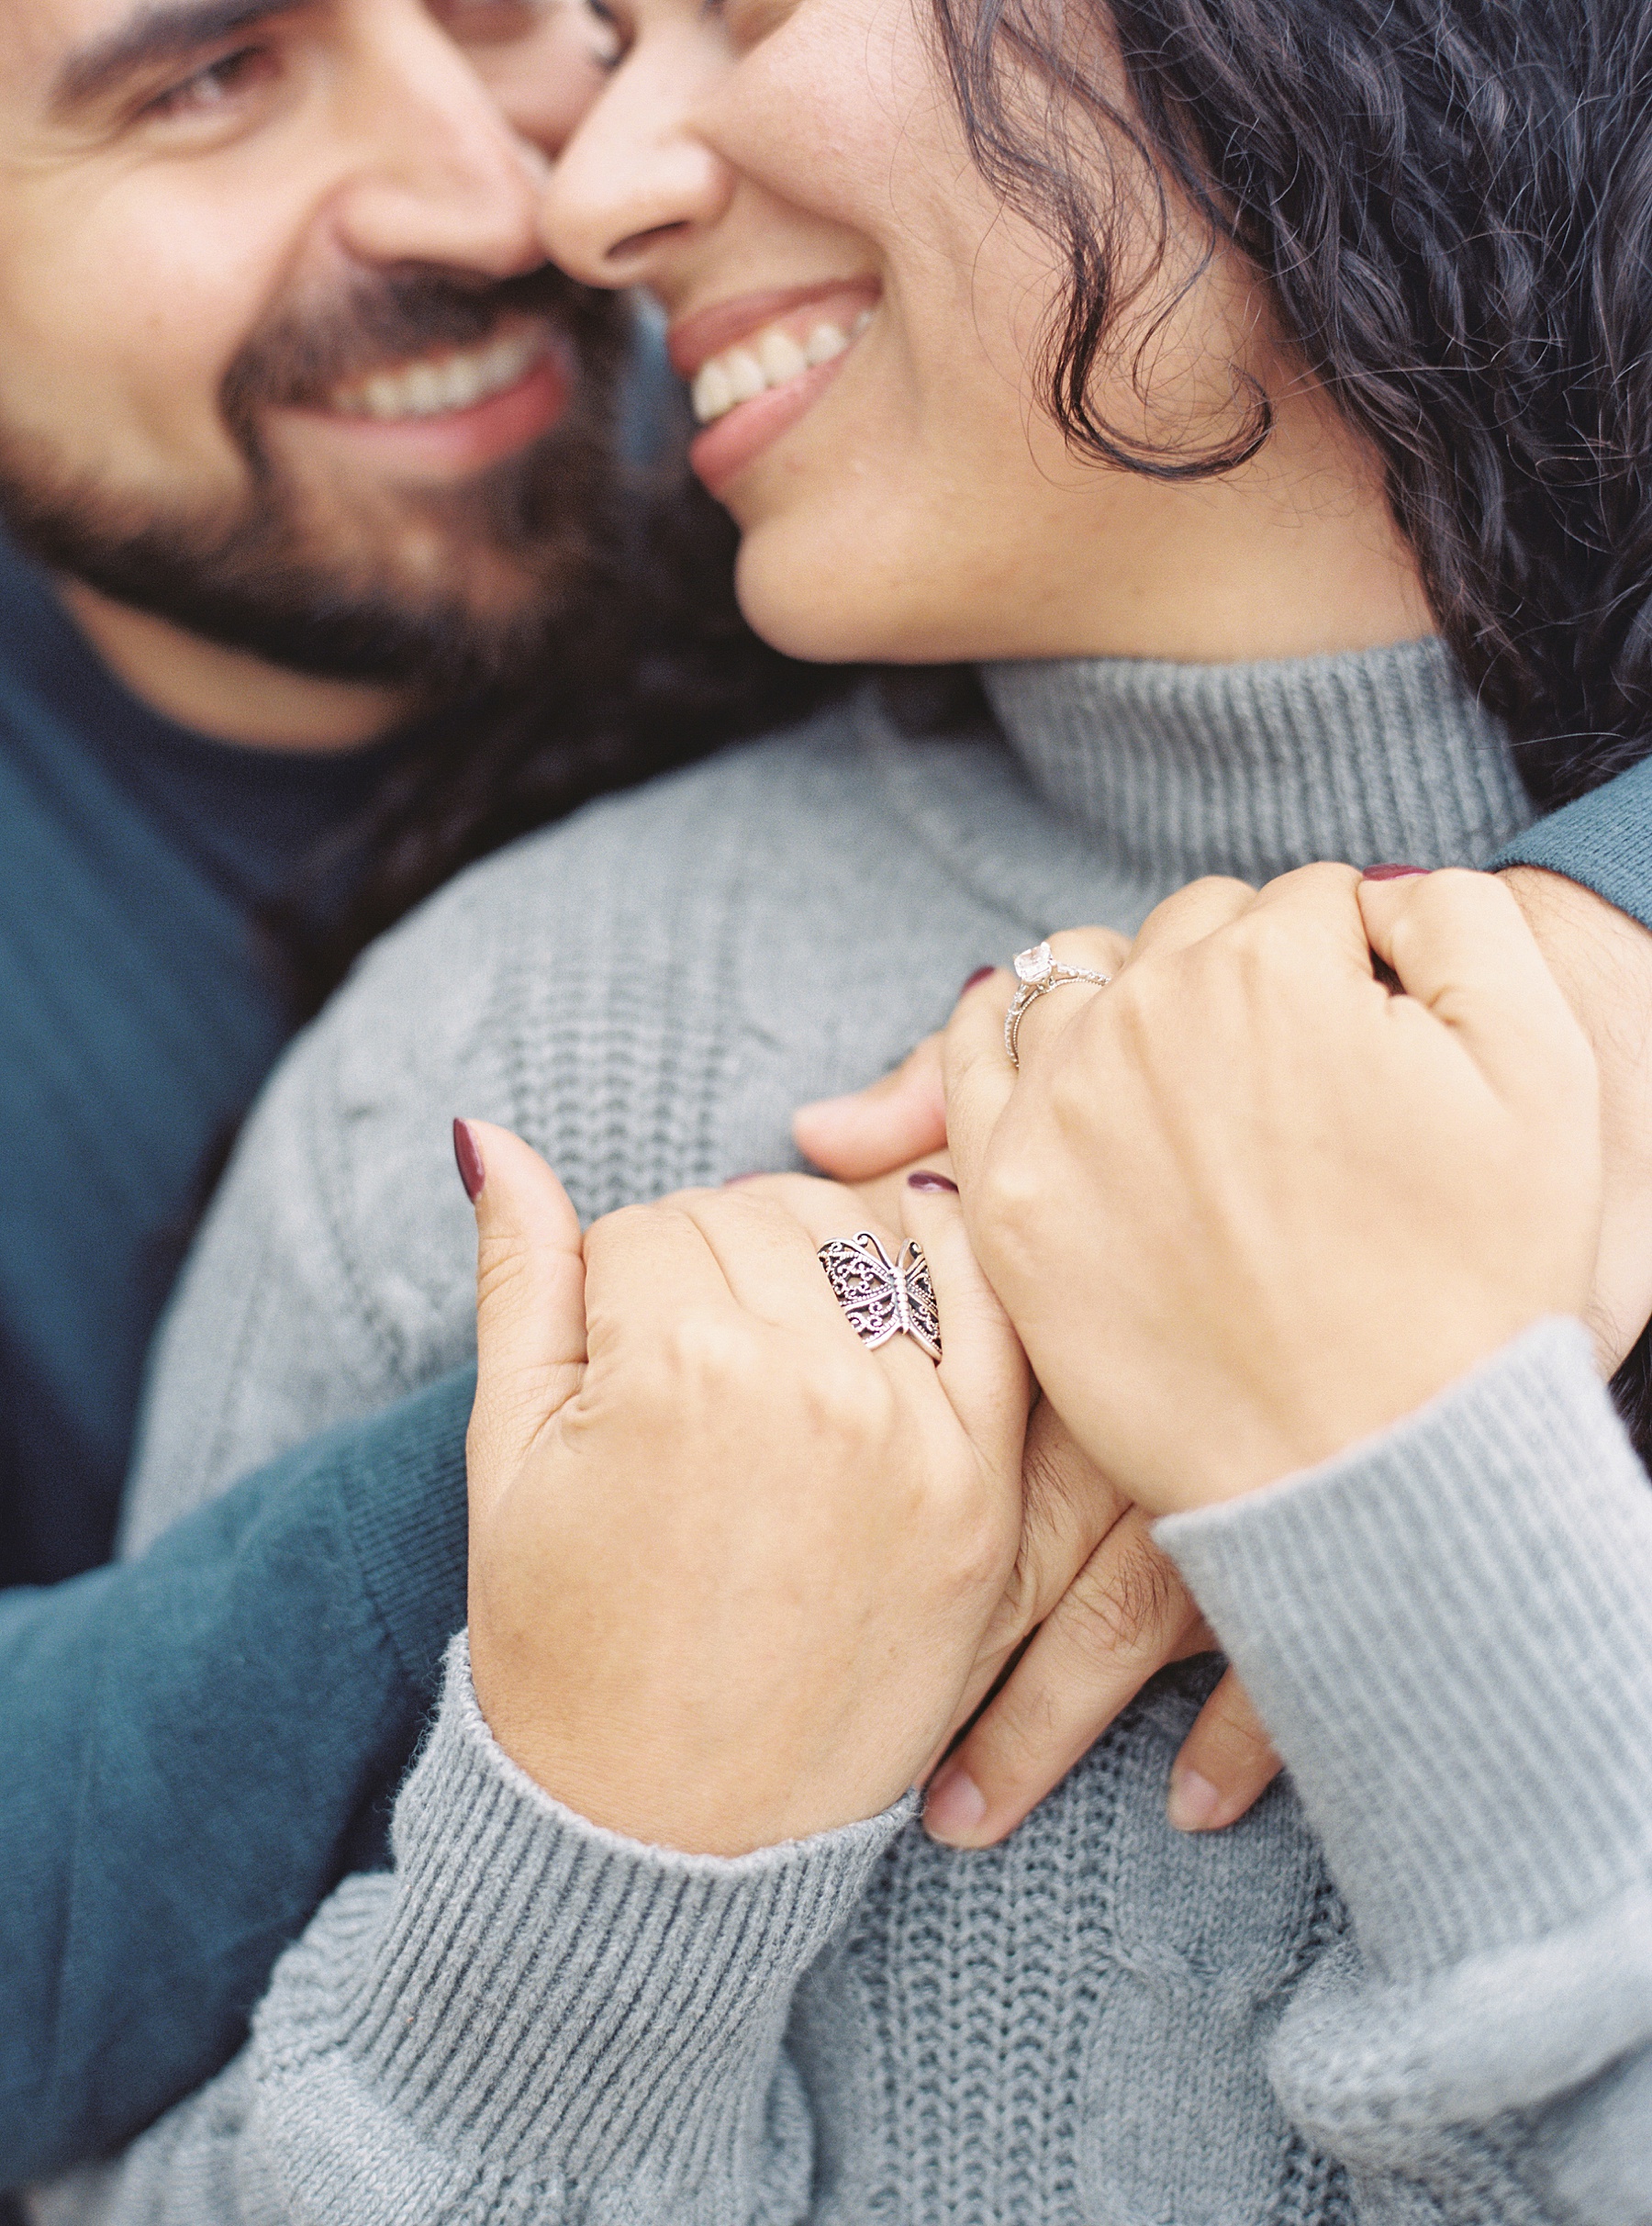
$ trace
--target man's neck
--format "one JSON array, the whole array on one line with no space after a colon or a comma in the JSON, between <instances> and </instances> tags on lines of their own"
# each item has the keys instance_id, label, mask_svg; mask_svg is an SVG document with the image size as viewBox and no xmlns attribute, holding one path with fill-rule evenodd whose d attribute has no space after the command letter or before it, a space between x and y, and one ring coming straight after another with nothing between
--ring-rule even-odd
<instances>
[{"instance_id":1,"label":"man's neck","mask_svg":"<svg viewBox=\"0 0 1652 2226\"><path fill-rule=\"evenodd\" d=\"M242 747L325 754L358 748L386 733L410 713L415 704L409 694L391 688L308 677L220 645L104 596L81 582L64 578L58 583L65 606L101 659L130 691L159 715L216 740Z\"/></svg>"}]
</instances>

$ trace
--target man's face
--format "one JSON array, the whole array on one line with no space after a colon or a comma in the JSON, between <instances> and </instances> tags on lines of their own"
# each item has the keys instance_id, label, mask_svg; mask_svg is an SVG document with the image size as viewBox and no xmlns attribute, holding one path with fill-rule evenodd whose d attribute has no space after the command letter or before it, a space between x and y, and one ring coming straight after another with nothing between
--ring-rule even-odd
<instances>
[{"instance_id":1,"label":"man's face","mask_svg":"<svg viewBox=\"0 0 1652 2226\"><path fill-rule=\"evenodd\" d=\"M544 267L535 217L545 166L599 83L603 32L575 0L0 0L0 515L42 558L119 599L277 662L341 677L461 688L509 668L536 647L587 559L610 484L610 422L624 313Z\"/></svg>"}]
</instances>

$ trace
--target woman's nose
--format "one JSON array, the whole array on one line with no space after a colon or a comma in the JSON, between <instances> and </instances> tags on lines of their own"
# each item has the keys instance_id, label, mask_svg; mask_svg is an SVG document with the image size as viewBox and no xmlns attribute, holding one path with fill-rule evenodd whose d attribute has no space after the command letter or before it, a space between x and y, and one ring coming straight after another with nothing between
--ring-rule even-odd
<instances>
[{"instance_id":1,"label":"woman's nose","mask_svg":"<svg viewBox=\"0 0 1652 2226\"><path fill-rule=\"evenodd\" d=\"M596 287L622 287L655 282L673 251L717 222L726 208L735 183L730 166L692 128L693 97L704 73L699 55L682 52L676 40L663 39L633 51L577 129L556 162L541 211L545 252L570 274Z\"/></svg>"}]
</instances>

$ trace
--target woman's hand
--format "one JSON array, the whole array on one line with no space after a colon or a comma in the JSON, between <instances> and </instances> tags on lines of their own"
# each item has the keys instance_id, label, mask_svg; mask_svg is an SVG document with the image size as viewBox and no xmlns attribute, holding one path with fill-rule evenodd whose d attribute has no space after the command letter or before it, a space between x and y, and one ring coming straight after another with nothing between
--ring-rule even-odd
<instances>
[{"instance_id":1,"label":"woman's hand","mask_svg":"<svg viewBox=\"0 0 1652 2226\"><path fill-rule=\"evenodd\" d=\"M1022 1022L1019 1075L1003 1057L1001 990L981 985L958 1009L945 1048L949 1135L976 1247L1049 1396L1090 1459L1155 1514L1231 1496L1315 1462L1414 1409L1544 1313L1583 1313L1598 1244L1601 1187L1595 1068L1589 1047L1511 895L1494 878L1457 871L1365 883L1347 867L1302 868L1257 893L1233 883L1197 883L1157 909L1110 989L1041 997ZM1374 948L1406 994L1391 997L1373 974ZM1064 941L1063 958L1089 964L1082 940Z\"/></svg>"},{"instance_id":2,"label":"woman's hand","mask_svg":"<svg viewBox=\"0 0 1652 2226\"><path fill-rule=\"evenodd\" d=\"M1215 1642L1175 1566L1152 1538L1149 1518L1085 1456L1048 1402L1032 1412L1024 1449L1022 1535L1013 1572L982 1644L966 1699L972 1705L1004 1679L930 1785L923 1820L932 1835L953 1845L986 1846L1002 1840L1055 1786L1166 1663L1211 1649ZM912 1169L947 1169L942 1036L922 1042L897 1071L866 1091L800 1109L794 1126L800 1149L891 1218ZM1227 1672L1201 1710L1172 1769L1167 1814L1180 1829L1222 1829L1245 1813L1277 1775L1281 1764L1241 1683ZM1115 972L1128 956L1129 942L1107 930L1085 930L1088 964Z\"/></svg>"},{"instance_id":3,"label":"woman's hand","mask_svg":"<svg viewBox=\"0 0 1652 2226\"><path fill-rule=\"evenodd\" d=\"M908 1192L902 1225L925 1248L939 1304L944 1357L938 1368L905 1336L872 1353L848 1326L815 1256L818 1243L867 1225L854 1196L810 1179L685 1195L608 1216L582 1238L570 1202L541 1158L509 1133L477 1123L467 1130L479 1153L479 1381L471 1433L470 1648L477 1697L499 1743L540 1784L588 1818L638 1840L727 1855L875 1815L925 1773L944 1743L1017 1551L1029 1381L1017 1341L974 1260L954 1195Z\"/></svg>"}]
</instances>

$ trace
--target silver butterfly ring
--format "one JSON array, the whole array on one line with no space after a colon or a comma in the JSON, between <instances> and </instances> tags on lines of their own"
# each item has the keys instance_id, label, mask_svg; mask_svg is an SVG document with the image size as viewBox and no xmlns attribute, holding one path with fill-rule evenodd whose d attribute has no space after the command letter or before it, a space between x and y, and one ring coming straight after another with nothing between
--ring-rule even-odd
<instances>
[{"instance_id":1,"label":"silver butterfly ring","mask_svg":"<svg viewBox=\"0 0 1652 2226\"><path fill-rule=\"evenodd\" d=\"M825 1275L852 1327L869 1349L876 1349L899 1334L907 1334L937 1363L942 1358L938 1311L927 1263L921 1247L909 1239L892 1262L873 1233L864 1230L851 1239L833 1239L820 1246L818 1252Z\"/></svg>"}]
</instances>

